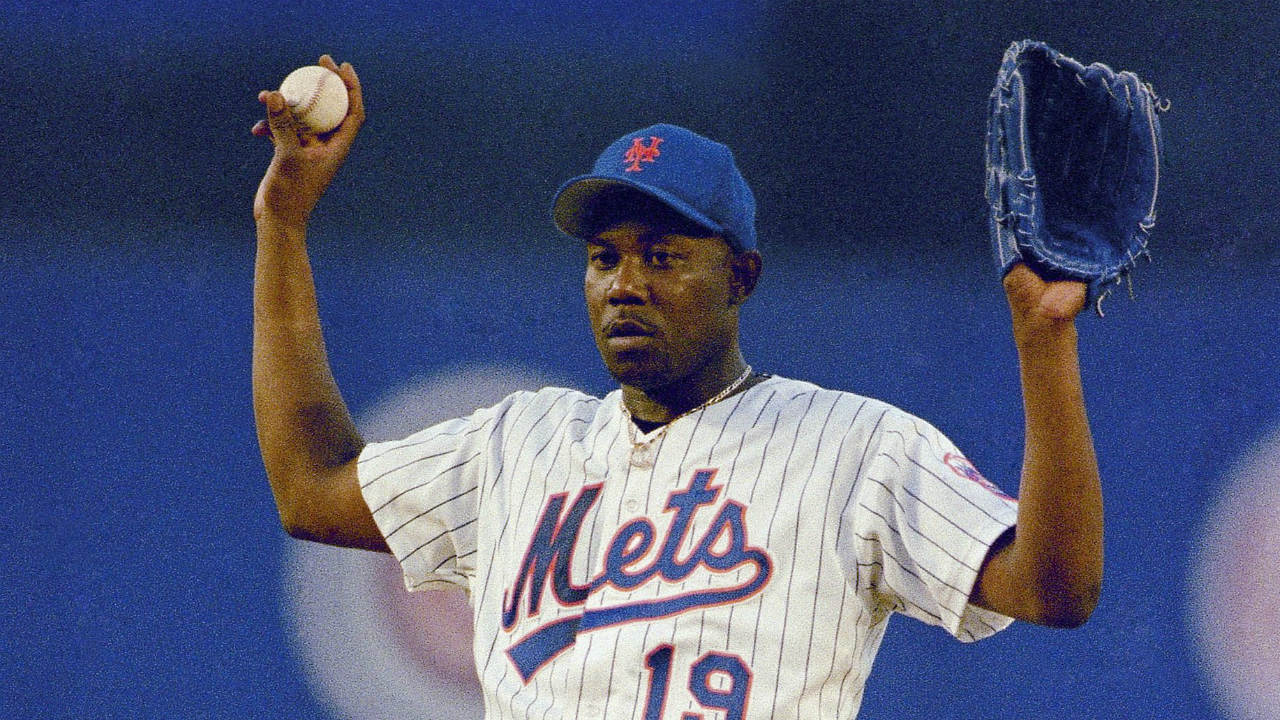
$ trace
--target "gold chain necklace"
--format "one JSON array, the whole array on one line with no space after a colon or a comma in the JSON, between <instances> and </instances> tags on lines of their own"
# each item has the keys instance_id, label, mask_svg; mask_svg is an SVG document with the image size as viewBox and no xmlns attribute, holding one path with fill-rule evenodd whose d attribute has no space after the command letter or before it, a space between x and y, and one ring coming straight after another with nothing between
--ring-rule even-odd
<instances>
[{"instance_id":1,"label":"gold chain necklace","mask_svg":"<svg viewBox=\"0 0 1280 720\"><path fill-rule=\"evenodd\" d=\"M749 364L740 376L714 396L695 407L679 415L661 426L649 438L637 438L638 429L634 422L625 402L621 397L620 401L628 430L629 438L633 451L650 444L662 437L670 426L679 420L702 410L726 398L739 388L751 376L752 368Z\"/></svg>"}]
</instances>

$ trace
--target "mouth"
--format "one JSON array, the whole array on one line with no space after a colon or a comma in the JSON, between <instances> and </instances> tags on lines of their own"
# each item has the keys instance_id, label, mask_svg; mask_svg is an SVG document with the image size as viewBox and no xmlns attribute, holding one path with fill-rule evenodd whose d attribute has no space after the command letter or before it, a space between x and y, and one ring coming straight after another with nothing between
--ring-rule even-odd
<instances>
[{"instance_id":1,"label":"mouth","mask_svg":"<svg viewBox=\"0 0 1280 720\"><path fill-rule=\"evenodd\" d=\"M603 329L604 347L608 347L609 352L622 355L637 352L645 352L649 351L659 333L657 327L644 321L632 318L616 318L605 323Z\"/></svg>"},{"instance_id":2,"label":"mouth","mask_svg":"<svg viewBox=\"0 0 1280 720\"><path fill-rule=\"evenodd\" d=\"M656 327L642 321L630 318L622 318L609 321L604 326L604 337L612 339L654 337L657 333Z\"/></svg>"}]
</instances>

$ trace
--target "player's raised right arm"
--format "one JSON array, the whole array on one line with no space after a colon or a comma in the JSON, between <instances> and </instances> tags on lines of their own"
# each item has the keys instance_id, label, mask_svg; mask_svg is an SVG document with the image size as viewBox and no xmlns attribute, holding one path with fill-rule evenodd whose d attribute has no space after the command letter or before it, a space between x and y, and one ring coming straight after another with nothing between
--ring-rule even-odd
<instances>
[{"instance_id":1,"label":"player's raised right arm","mask_svg":"<svg viewBox=\"0 0 1280 720\"><path fill-rule=\"evenodd\" d=\"M341 396L328 363L306 244L306 230L310 213L343 162L365 117L359 82L350 63L337 67L327 55L319 63L336 71L348 86L350 113L335 131L319 138L299 131L279 92L262 92L259 97L267 109L268 119L254 127L253 134L270 137L276 149L252 205L258 235L254 287L253 398L258 437L265 468L284 527L294 537L340 545L386 551L386 545L359 491L355 463L364 443Z\"/></svg>"}]
</instances>

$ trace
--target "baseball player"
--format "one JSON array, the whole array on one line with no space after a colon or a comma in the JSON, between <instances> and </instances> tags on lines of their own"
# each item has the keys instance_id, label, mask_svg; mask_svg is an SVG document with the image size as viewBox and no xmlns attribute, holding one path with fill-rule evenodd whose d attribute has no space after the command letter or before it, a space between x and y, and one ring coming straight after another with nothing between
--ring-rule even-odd
<instances>
[{"instance_id":1,"label":"baseball player","mask_svg":"<svg viewBox=\"0 0 1280 720\"><path fill-rule=\"evenodd\" d=\"M253 132L273 139L275 152L253 204L257 228L253 389L261 451L283 523L293 537L394 553L410 591L455 584L467 590L473 611L475 660L488 718L630 718L638 720L854 717L888 619L895 611L941 627L964 642L990 636L1016 619L1054 626L1079 626L1092 611L1100 589L1102 533L1100 486L1081 391L1073 319L1085 302L1083 284L1045 282L1021 265L1005 281L1020 362L1026 414L1026 452L1018 502L985 480L957 448L928 423L880 401L755 371L739 349L738 319L761 274L752 195L727 147L677 126L657 125L627 134L603 151L591 172L565 183L553 204L554 223L585 248L585 302L598 350L619 388L601 399L561 387L528 391L398 441L366 445L354 427L328 367L305 244L308 215L342 162L365 116L355 70L323 57L349 87L351 114L337 131L321 139L299 133L278 92L261 93L268 116Z\"/></svg>"}]
</instances>

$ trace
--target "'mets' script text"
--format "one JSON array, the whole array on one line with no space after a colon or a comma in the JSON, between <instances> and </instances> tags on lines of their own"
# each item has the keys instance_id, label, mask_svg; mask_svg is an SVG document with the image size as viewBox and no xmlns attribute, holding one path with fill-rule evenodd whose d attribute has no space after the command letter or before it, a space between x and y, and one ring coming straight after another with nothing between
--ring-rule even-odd
<instances>
[{"instance_id":1,"label":"'mets' script text","mask_svg":"<svg viewBox=\"0 0 1280 720\"><path fill-rule=\"evenodd\" d=\"M774 563L762 549L749 546L744 518L745 506L733 500L724 503L686 557L679 556L697 512L716 503L721 488L712 484L716 469L704 469L694 472L687 486L671 493L664 510L674 515L662 536L649 518L639 516L621 525L605 551L600 572L582 584L570 578L571 560L585 517L600 496L601 484L583 486L566 510L567 492L549 496L512 587L504 591L502 625L509 633L518 624L522 600L527 592L526 617L537 616L549 586L553 601L561 607L582 607L593 593L608 585L623 591L634 589L656 579L669 584L679 583L699 569L722 574L750 566L755 571L745 582L729 587L709 588L615 605L591 608L571 616L562 616L533 631L507 649L510 658L526 683L541 666L574 643L578 633L630 622L654 619L712 606L740 602L756 594L768 581Z\"/></svg>"}]
</instances>

